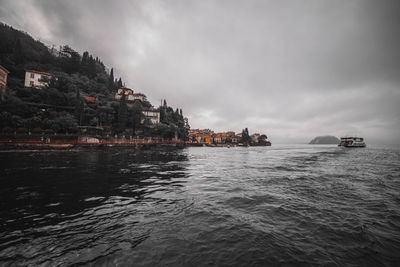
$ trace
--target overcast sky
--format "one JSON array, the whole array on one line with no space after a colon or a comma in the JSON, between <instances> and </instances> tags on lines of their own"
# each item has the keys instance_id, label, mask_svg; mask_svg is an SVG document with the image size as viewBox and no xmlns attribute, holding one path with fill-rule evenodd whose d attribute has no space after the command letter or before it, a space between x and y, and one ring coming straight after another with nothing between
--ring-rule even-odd
<instances>
[{"instance_id":1,"label":"overcast sky","mask_svg":"<svg viewBox=\"0 0 400 267\"><path fill-rule=\"evenodd\" d=\"M400 1L371 0L245 1L172 0L168 1L65 1L61 0L35 1L0 0L0 20L18 29L23 30L45 43L58 45L67 44L81 52L86 50L102 59L108 67L112 67L128 86L145 94L156 107L164 97L171 106L182 108L192 128L210 128L216 131L233 130L237 132L246 126L252 132L266 133L273 142L306 142L318 135L333 135L358 134L364 136L368 143L400 143Z\"/></svg>"}]
</instances>

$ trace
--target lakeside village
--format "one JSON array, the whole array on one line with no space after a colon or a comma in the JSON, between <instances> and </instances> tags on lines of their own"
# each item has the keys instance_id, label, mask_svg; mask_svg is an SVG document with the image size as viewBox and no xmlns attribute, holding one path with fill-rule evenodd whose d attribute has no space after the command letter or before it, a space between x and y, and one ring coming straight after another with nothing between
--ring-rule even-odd
<instances>
[{"instance_id":1,"label":"lakeside village","mask_svg":"<svg viewBox=\"0 0 400 267\"><path fill-rule=\"evenodd\" d=\"M127 139L125 135L119 137L116 133L112 139L108 133L105 139L104 133L105 128L100 125L95 126L78 126L79 133L77 136L73 130L71 135L78 137L75 139L60 140L57 136L57 132L51 131L42 131L36 128L31 129L17 129L12 133L15 137L19 134L26 135L27 130L29 136L36 137L40 134L40 141L30 138L24 140L11 138L6 140L0 140L4 143L32 143L37 145L38 143L51 144L52 142L50 136L52 136L56 145L60 147L64 145L81 144L106 144L112 146L118 144L138 144L143 145L147 144L162 143L175 144L184 141L186 145L197 146L265 146L269 146L272 144L267 139L267 135L257 133L250 135L247 128L240 133L236 134L232 131L217 133L209 129L188 129L186 140L179 140L177 131L174 132L174 138L166 140L162 138L149 136L142 138L134 138L131 136ZM48 88L53 75L49 73L32 70L27 70L25 73L24 87L40 90ZM125 87L120 87L116 92L114 98L116 101L120 101L120 105L126 104L127 107L134 107L136 101L141 104L146 100L146 96L141 93L135 93L132 89ZM158 109L151 107L142 107L140 125L146 121L152 125L156 125L160 124L160 110L168 108L165 99ZM1 98L2 103L6 98L7 79L9 71L0 65L0 76ZM99 105L99 94L95 97L82 94L82 97L88 104ZM3 134L10 134L9 129L3 129ZM178 115L182 116L182 109ZM65 138L65 135L60 135Z\"/></svg>"},{"instance_id":2,"label":"lakeside village","mask_svg":"<svg viewBox=\"0 0 400 267\"><path fill-rule=\"evenodd\" d=\"M210 130L190 130L188 119L184 117L182 109L170 107L164 99L157 108L147 100L146 95L125 85L120 78L114 77L114 69L107 69L101 60L86 52L80 54L68 46L49 47L25 33L4 24L0 24L0 90L0 149L51 149L55 148L66 149L77 147L100 147L143 148L163 146L169 147L200 146L270 145L265 135L255 134L250 136L246 128L239 135L233 132L215 133Z\"/></svg>"},{"instance_id":3,"label":"lakeside village","mask_svg":"<svg viewBox=\"0 0 400 267\"><path fill-rule=\"evenodd\" d=\"M249 136L249 132L246 127L241 133L236 134L232 131L217 133L209 129L190 129L188 134L189 138L189 142L191 146L224 146L228 147L235 146L271 146L271 142L267 138L265 134L256 133Z\"/></svg>"},{"instance_id":4,"label":"lakeside village","mask_svg":"<svg viewBox=\"0 0 400 267\"><path fill-rule=\"evenodd\" d=\"M18 128L13 132L8 129L3 129L2 134L13 134L15 138L19 135L25 136L25 139L18 139L12 138L0 140L4 144L24 144L25 149L27 143L36 146L41 143L48 146L65 147L70 147L77 144L84 145L106 145L110 146L121 145L142 145L140 146L155 144L177 144L181 143L192 146L224 146L228 147L235 146L270 146L271 144L266 135L257 133L250 135L247 128L240 133L236 134L232 131L216 133L209 129L188 129L186 134L184 140L178 139L178 131L175 129L173 138L169 139L160 138L159 136L136 137L123 135L119 137L117 133L112 137L108 131L105 137L104 133L106 129L101 125L94 126L78 126L79 135L72 129L72 136L77 138L65 138L65 134L61 133L61 139L57 137L57 131L37 129ZM168 108L166 100L158 108L143 106L143 102L147 101L145 95L141 93L135 93L133 89L125 87L118 88L113 99L119 102L120 107L126 105L126 108L133 108L136 104L141 106L140 125L145 123L155 126L160 124L161 111ZM50 81L55 78L50 73L33 70L26 70L25 74L24 87L39 90L44 90L49 87ZM1 103L6 99L7 87L7 80L9 71L0 65L0 73ZM104 95L89 96L85 94L77 96L84 99L88 105L99 105L99 98ZM182 110L174 112L182 117ZM40 136L40 141L34 138ZM26 138L26 134L33 138ZM40 111L46 111L45 108ZM186 117L184 120L187 124Z\"/></svg>"}]
</instances>

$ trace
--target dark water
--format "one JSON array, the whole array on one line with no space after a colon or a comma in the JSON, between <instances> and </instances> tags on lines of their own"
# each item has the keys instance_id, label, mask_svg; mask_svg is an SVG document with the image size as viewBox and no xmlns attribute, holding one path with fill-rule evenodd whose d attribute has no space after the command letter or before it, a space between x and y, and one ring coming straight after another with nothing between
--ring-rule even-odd
<instances>
[{"instance_id":1,"label":"dark water","mask_svg":"<svg viewBox=\"0 0 400 267\"><path fill-rule=\"evenodd\" d=\"M362 149L346 149L333 146L317 146L301 145L248 148L193 148L169 152L150 151L96 152L0 152L0 265L65 266L74 265L161 266L233 266L304 266L315 265L338 266L400 266L400 148L379 147Z\"/></svg>"}]
</instances>

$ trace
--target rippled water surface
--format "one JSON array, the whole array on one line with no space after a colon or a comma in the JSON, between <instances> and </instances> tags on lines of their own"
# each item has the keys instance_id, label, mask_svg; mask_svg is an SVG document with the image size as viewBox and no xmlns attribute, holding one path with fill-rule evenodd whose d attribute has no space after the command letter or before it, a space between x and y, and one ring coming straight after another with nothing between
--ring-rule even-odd
<instances>
[{"instance_id":1,"label":"rippled water surface","mask_svg":"<svg viewBox=\"0 0 400 267\"><path fill-rule=\"evenodd\" d=\"M77 265L160 266L202 266L206 265L227 266L306 266L313 265L344 266L400 266L400 151L398 147L371 147L363 149L345 149L334 146L275 146L271 147L235 148L193 148L171 151L0 152L0 265L64 266Z\"/></svg>"}]
</instances>

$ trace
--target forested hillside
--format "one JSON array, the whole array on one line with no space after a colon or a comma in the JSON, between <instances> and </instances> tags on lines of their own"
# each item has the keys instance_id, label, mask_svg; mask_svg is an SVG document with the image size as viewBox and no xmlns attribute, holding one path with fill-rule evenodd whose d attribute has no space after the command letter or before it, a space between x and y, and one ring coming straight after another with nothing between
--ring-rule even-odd
<instances>
[{"instance_id":1,"label":"forested hillside","mask_svg":"<svg viewBox=\"0 0 400 267\"><path fill-rule=\"evenodd\" d=\"M117 90L124 85L122 79L114 77L113 69L108 70L100 59L87 52L80 54L69 46L49 47L25 33L4 24L0 24L0 64L9 71L6 98L0 105L0 128L2 134L19 133L51 134L56 133L79 133L79 126L94 126L104 129L103 134L109 136L117 135L144 136L156 136L171 138L176 135L183 140L187 137L188 124L181 112L165 105L160 107L161 123L154 125L143 117L142 110L154 108L145 98L143 102L138 100L128 106L125 97L117 101L113 98ZM48 82L48 86L42 88L24 87L25 70L34 70L51 73L52 77Z\"/></svg>"}]
</instances>

